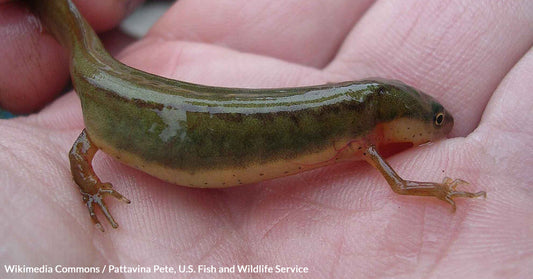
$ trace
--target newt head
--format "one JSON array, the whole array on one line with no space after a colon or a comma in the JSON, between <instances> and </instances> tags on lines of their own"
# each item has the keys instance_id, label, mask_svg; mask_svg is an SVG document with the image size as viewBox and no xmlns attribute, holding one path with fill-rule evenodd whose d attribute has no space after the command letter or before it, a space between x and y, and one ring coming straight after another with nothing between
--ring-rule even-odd
<instances>
[{"instance_id":1,"label":"newt head","mask_svg":"<svg viewBox=\"0 0 533 279\"><path fill-rule=\"evenodd\" d=\"M387 150L393 145L394 153L409 147L439 140L443 138L452 130L454 123L453 116L436 100L432 97L412 87L398 81L378 81L376 86L377 90L377 99L375 103L378 123L376 127L375 133L377 137L375 144L380 151Z\"/></svg>"}]
</instances>

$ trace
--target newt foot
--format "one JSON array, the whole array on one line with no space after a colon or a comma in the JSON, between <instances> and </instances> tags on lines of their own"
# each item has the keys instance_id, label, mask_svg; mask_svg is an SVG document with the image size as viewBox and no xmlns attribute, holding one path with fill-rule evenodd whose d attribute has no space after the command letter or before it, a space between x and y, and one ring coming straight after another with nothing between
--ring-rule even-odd
<instances>
[{"instance_id":1,"label":"newt foot","mask_svg":"<svg viewBox=\"0 0 533 279\"><path fill-rule=\"evenodd\" d=\"M466 185L470 184L466 181L461 179L452 179L448 177L445 177L441 184L437 184L438 188L436 188L437 195L435 195L437 198L447 202L452 206L452 212L456 212L456 206L455 202L452 198L459 197L474 198L478 197L482 197L486 198L486 191L480 191L475 193L462 191L456 191L457 186L462 185Z\"/></svg>"},{"instance_id":2,"label":"newt foot","mask_svg":"<svg viewBox=\"0 0 533 279\"><path fill-rule=\"evenodd\" d=\"M105 196L110 195L118 199L119 200L129 204L131 202L118 192L112 188L112 184L108 183L99 183L93 187L97 189L96 193L92 194L87 193L82 190L80 190L87 207L89 211L90 216L93 222L100 231L104 232L104 229L97 217L94 210L96 205L101 209L107 219L110 223L113 228L119 227L110 213L103 199Z\"/></svg>"}]
</instances>

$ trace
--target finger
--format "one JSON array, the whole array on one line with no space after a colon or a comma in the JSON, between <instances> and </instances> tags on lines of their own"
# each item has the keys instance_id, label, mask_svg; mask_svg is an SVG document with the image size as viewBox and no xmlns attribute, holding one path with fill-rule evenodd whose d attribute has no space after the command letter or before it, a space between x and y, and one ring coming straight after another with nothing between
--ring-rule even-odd
<instances>
[{"instance_id":1,"label":"finger","mask_svg":"<svg viewBox=\"0 0 533 279\"><path fill-rule=\"evenodd\" d=\"M531 74L533 71L533 49L530 49L508 73L492 96L484 112L478 128L465 139L468 144L462 144L470 149L469 155L464 157L462 161L467 172L478 178L476 184L481 185L480 189L487 190L488 197L482 210L483 214L478 220L478 224L471 225L472 241L478 241L480 235L487 235L486 241L475 248L480 254L485 254L489 251L500 251L492 254L487 263L494 267L503 258L518 265L526 262L522 255L533 252L533 245L529 244L533 236L531 228L533 212L531 191L533 183L531 174L533 162L531 155L533 151L533 131L532 118L533 106ZM505 247L505 249L496 249L496 247Z\"/></svg>"},{"instance_id":2,"label":"finger","mask_svg":"<svg viewBox=\"0 0 533 279\"><path fill-rule=\"evenodd\" d=\"M49 102L66 84L68 76L68 67L66 63L66 56L50 36L41 36L39 32L41 27L37 18L28 12L21 2L10 2L0 5L0 41L2 46L0 50L0 106L16 113L26 113Z\"/></svg>"},{"instance_id":3,"label":"finger","mask_svg":"<svg viewBox=\"0 0 533 279\"><path fill-rule=\"evenodd\" d=\"M284 87L315 84L328 82L320 70L259 55L244 53L221 47L207 44L184 42L163 41L149 37L142 40L128 48L119 56L121 61L130 66L155 74L178 80L215 86L240 87L250 88L259 87Z\"/></svg>"},{"instance_id":4,"label":"finger","mask_svg":"<svg viewBox=\"0 0 533 279\"><path fill-rule=\"evenodd\" d=\"M76 6L93 28L98 32L108 31L118 25L122 19L123 19L137 7L143 0L112 1L104 0L95 0L89 1L73 0Z\"/></svg>"},{"instance_id":5,"label":"finger","mask_svg":"<svg viewBox=\"0 0 533 279\"><path fill-rule=\"evenodd\" d=\"M36 110L53 99L56 94L60 92L68 80L67 54L55 41L51 36L43 32L43 28L36 17L32 15L23 2L19 1L15 1L0 4L0 58L0 106L13 112L26 113ZM116 25L127 12L137 1L78 1L81 5L80 9L94 25L99 30L108 29Z\"/></svg>"},{"instance_id":6,"label":"finger","mask_svg":"<svg viewBox=\"0 0 533 279\"><path fill-rule=\"evenodd\" d=\"M174 40L183 40L217 44L241 51L270 56L289 61L317 67L321 67L327 64L333 57L344 38L355 23L371 4L373 0L354 1L350 0L338 0L332 1L312 0L302 1L298 0L282 1L210 0L181 0L172 7L158 23L154 26L149 35Z\"/></svg>"},{"instance_id":7,"label":"finger","mask_svg":"<svg viewBox=\"0 0 533 279\"><path fill-rule=\"evenodd\" d=\"M454 115L456 122L454 133L458 135L465 135L476 127L486 104L498 84L508 71L533 43L533 1L516 1L496 2L491 0L471 2L467 5L462 1L417 1L379 1L364 16L344 43L337 57L326 70L349 77L357 77L380 76L402 80L417 87L438 98Z\"/></svg>"},{"instance_id":8,"label":"finger","mask_svg":"<svg viewBox=\"0 0 533 279\"><path fill-rule=\"evenodd\" d=\"M512 153L517 157L513 159L518 165L530 160L531 152L533 148L533 98L531 94L533 91L533 84L531 81L531 73L533 73L533 48L531 48L509 73L502 82L492 97L485 110L479 127L473 137L493 145L490 148L500 151L505 147L513 147L514 151ZM521 152L520 150L529 151L527 152Z\"/></svg>"}]
</instances>

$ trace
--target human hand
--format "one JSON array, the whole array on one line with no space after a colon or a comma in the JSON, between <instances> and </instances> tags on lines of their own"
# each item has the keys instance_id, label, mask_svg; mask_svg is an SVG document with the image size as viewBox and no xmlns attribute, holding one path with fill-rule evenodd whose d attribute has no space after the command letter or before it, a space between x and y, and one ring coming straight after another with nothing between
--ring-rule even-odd
<instances>
[{"instance_id":1,"label":"human hand","mask_svg":"<svg viewBox=\"0 0 533 279\"><path fill-rule=\"evenodd\" d=\"M443 277L452 273L457 277L523 277L531 268L533 225L530 169L533 131L531 124L531 73L533 69L533 5L527 1L501 4L489 1L478 6L436 1L378 1L370 8L371 1L305 1L208 1L180 1L154 27L150 34L121 53L118 57L128 65L172 78L211 85L250 87L271 87L307 85L377 76L402 80L436 97L454 115L456 124L451 139L407 151L390 158L389 162L405 179L439 181L445 175L470 181L470 190L487 190L488 200L459 200L457 213L451 215L449 205L435 199L394 195L378 172L363 163L348 163L254 185L216 190L193 189L171 185L121 164L100 153L95 162L96 172L133 202L129 206L109 199L108 205L121 227L101 234L92 225L70 174L67 153L83 126L79 101L72 92L58 99L41 111L28 117L0 121L0 177L3 227L2 262L35 265L60 263L69 266L196 264L231 266L235 264L261 264L309 267L309 277ZM25 88L23 105L66 78L65 56L52 39L25 30L21 39L26 42L11 66L27 60L26 69L11 81ZM0 78L3 85L10 68L2 64ZM1 101L21 99L18 95L9 99L1 89ZM35 39L44 40L36 47Z\"/></svg>"}]
</instances>

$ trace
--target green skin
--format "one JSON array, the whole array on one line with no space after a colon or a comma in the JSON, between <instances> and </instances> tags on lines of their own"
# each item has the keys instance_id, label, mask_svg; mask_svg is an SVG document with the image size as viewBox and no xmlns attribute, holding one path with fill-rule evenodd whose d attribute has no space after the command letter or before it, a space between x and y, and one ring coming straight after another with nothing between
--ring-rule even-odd
<instances>
[{"instance_id":1,"label":"green skin","mask_svg":"<svg viewBox=\"0 0 533 279\"><path fill-rule=\"evenodd\" d=\"M212 87L163 78L131 68L113 59L104 49L96 35L71 2L66 0L30 1L47 28L71 53L71 74L74 86L81 100L86 129L74 145L70 155L74 179L81 188L94 222L102 229L94 214L93 204L100 206L113 226L117 226L101 201L102 195L109 194L125 201L130 202L112 189L110 184L101 183L91 167L92 157L99 147L121 159L120 153L142 158L145 162L191 173L221 169L238 169L298 158L325 150L338 140L357 139L367 152L361 154L384 175L394 191L402 194L435 196L453 204L452 196L472 197L483 195L453 191L459 180L435 183L404 181L384 162L375 149L387 136L376 134L376 127L400 119L407 119L423 123L428 128L414 144L419 144L444 137L453 128L453 118L440 104L431 97L397 81L369 80L305 87L268 89L247 89ZM398 125L397 129L410 129Z\"/></svg>"},{"instance_id":2,"label":"green skin","mask_svg":"<svg viewBox=\"0 0 533 279\"><path fill-rule=\"evenodd\" d=\"M261 164L282 159L292 159L303 154L319 151L330 146L333 140L367 134L379 123L402 117L406 117L432 122L435 115L443 110L441 105L405 86L401 87L382 82L360 82L301 88L261 90L248 95L249 91L215 88L197 87L198 92L225 92L217 94L195 94L181 90L177 81L173 97L164 102L160 102L169 96L154 94L156 85L131 86L131 81L117 79L119 86L113 89L105 86L110 76L106 74L97 82L87 76L76 77L75 84L82 100L85 122L90 135L96 135L118 149L133 153L149 161L154 161L169 167L193 171L207 168L211 169L231 167L242 168L255 163Z\"/></svg>"}]
</instances>

